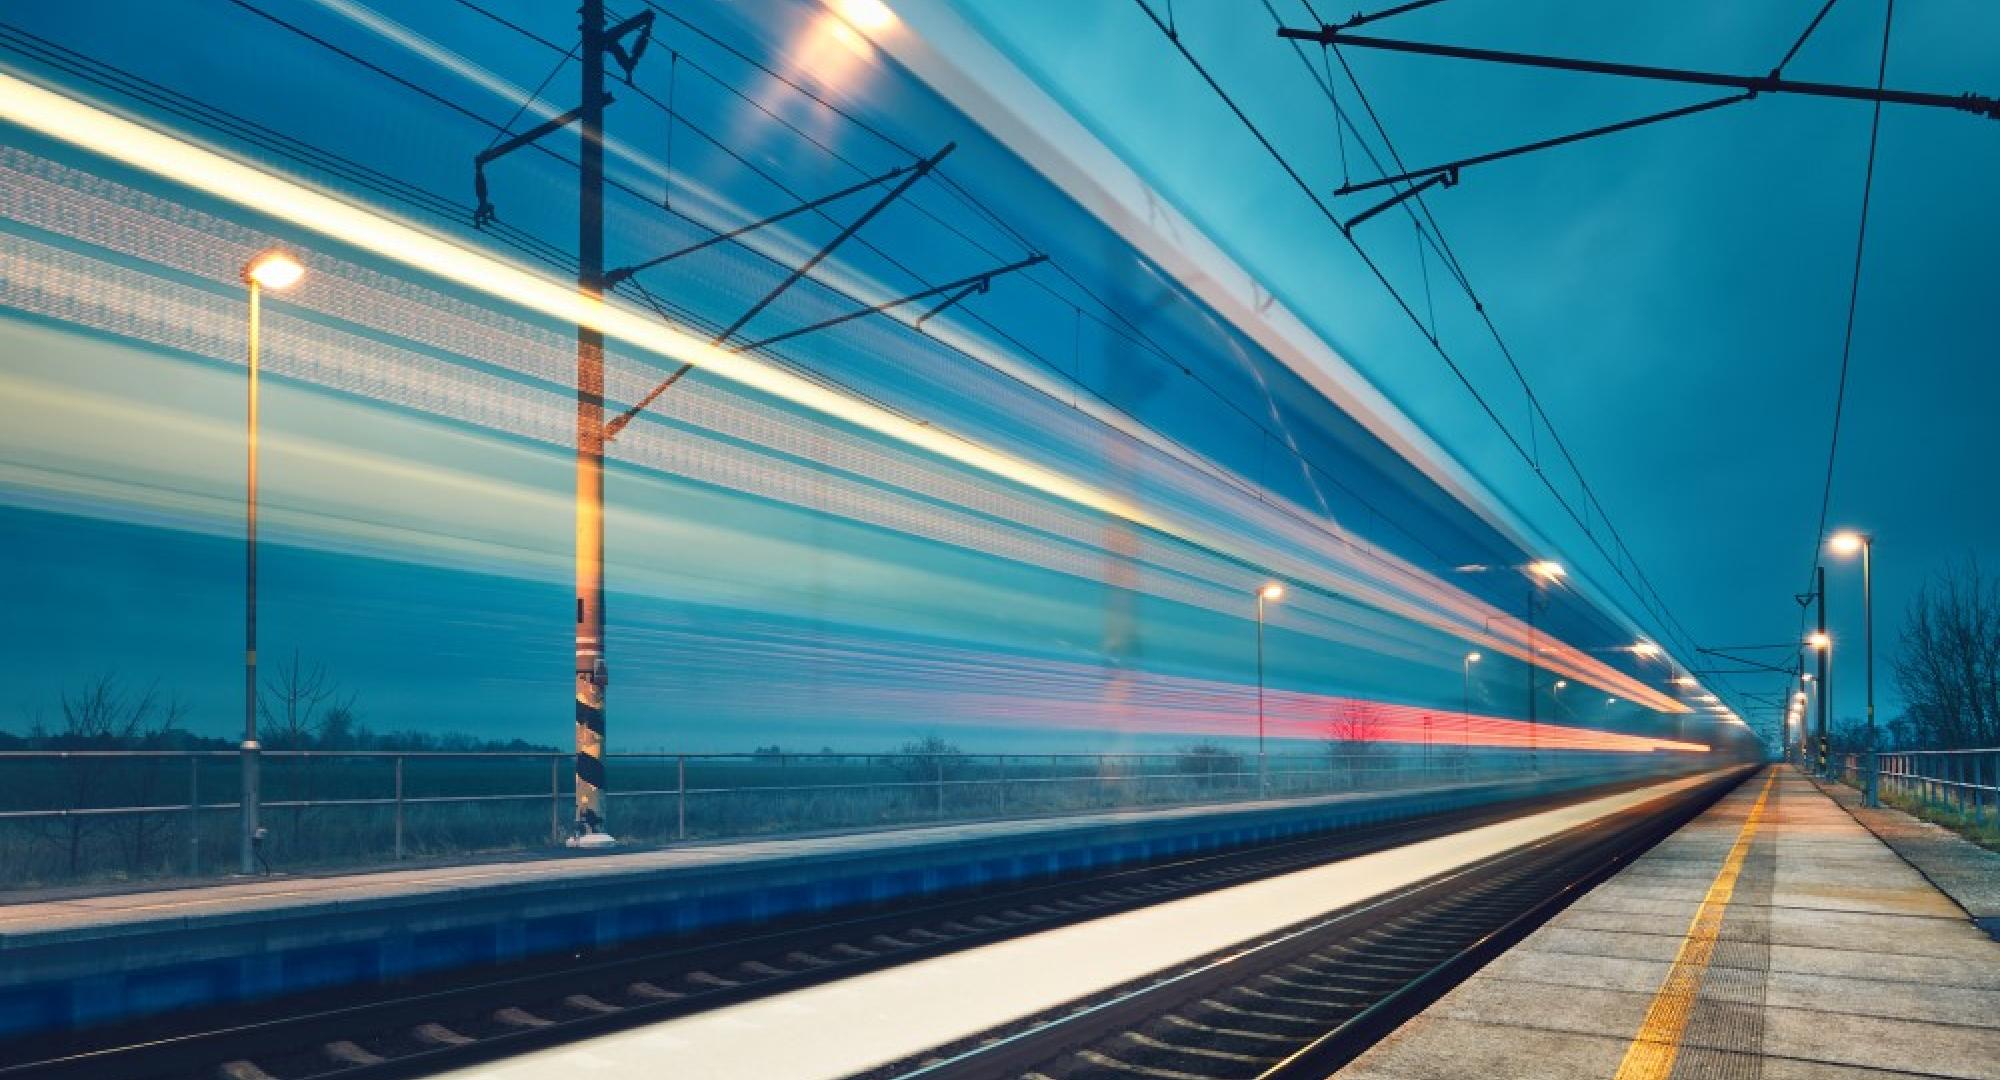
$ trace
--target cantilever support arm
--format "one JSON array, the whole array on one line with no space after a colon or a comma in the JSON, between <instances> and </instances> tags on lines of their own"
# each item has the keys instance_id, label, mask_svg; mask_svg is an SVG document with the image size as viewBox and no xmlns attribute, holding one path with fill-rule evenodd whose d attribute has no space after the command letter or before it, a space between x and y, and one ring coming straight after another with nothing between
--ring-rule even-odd
<instances>
[{"instance_id":1,"label":"cantilever support arm","mask_svg":"<svg viewBox=\"0 0 2000 1080\"><path fill-rule=\"evenodd\" d=\"M881 313L940 294L960 290L957 294L919 318L914 325L918 325L973 293L987 291L993 278L1024 269L1045 261L1046 255L1036 254L1011 264L935 286L898 298L848 312L799 328L734 347L734 352L747 352L829 328L857 319Z\"/></svg>"},{"instance_id":2,"label":"cantilever support arm","mask_svg":"<svg viewBox=\"0 0 2000 1080\"><path fill-rule=\"evenodd\" d=\"M1387 210L1421 193L1427 189L1441 184L1447 188L1456 185L1458 177L1454 169L1434 172L1422 180L1348 219L1341 227L1344 233L1350 233L1359 225Z\"/></svg>"},{"instance_id":3,"label":"cantilever support arm","mask_svg":"<svg viewBox=\"0 0 2000 1080\"><path fill-rule=\"evenodd\" d=\"M985 292L994 278L1033 266L1046 260L1046 256L1038 253L1022 260L878 304L861 308L806 326L734 347L731 352L746 352L823 330L860 318L880 313L930 297L955 290L960 291L918 319L914 326L920 327L924 321L975 292ZM605 425L605 440L614 438L667 390L693 369L694 363L686 362L672 372L639 401Z\"/></svg>"},{"instance_id":4,"label":"cantilever support arm","mask_svg":"<svg viewBox=\"0 0 2000 1080\"><path fill-rule=\"evenodd\" d=\"M1351 33L1339 26L1324 25L1317 29L1281 27L1276 32L1281 38L1413 54L1680 83L1726 87L1759 93L1794 94L1967 111L1991 119L2000 119L2000 98L1970 93L1955 95L1784 79L1776 75L1743 75L1602 61L1376 37Z\"/></svg>"},{"instance_id":5,"label":"cantilever support arm","mask_svg":"<svg viewBox=\"0 0 2000 1080\"><path fill-rule=\"evenodd\" d=\"M1350 182L1335 190L1333 194L1340 196L1441 174L1455 175L1462 169L1510 158L1704 112L1751 99L1756 92L1747 91L1668 110L1448 162L1442 164L1359 182Z\"/></svg>"},{"instance_id":6,"label":"cantilever support arm","mask_svg":"<svg viewBox=\"0 0 2000 1080\"><path fill-rule=\"evenodd\" d=\"M956 146L949 142L937 152L908 170L896 185L854 220L844 227L811 257L790 272L760 300L713 339L712 344L722 345L829 256L840 246L939 164Z\"/></svg>"},{"instance_id":7,"label":"cantilever support arm","mask_svg":"<svg viewBox=\"0 0 2000 1080\"><path fill-rule=\"evenodd\" d=\"M814 255L792 271L746 312L710 340L712 345L724 344L786 291L807 275L841 245L934 168L955 149L955 144L948 143L938 151L905 170L897 184L817 251ZM693 363L684 363L638 401L604 426L604 437L611 440L692 368ZM851 315L817 325L813 329L846 321ZM753 344L767 344L772 340L798 336L798 331Z\"/></svg>"},{"instance_id":8,"label":"cantilever support arm","mask_svg":"<svg viewBox=\"0 0 2000 1080\"><path fill-rule=\"evenodd\" d=\"M777 213L630 266L609 271L605 278L607 287L614 286L639 273L723 242L733 241L747 234L833 202L902 175L910 170L913 166L900 166L839 190L795 205Z\"/></svg>"}]
</instances>

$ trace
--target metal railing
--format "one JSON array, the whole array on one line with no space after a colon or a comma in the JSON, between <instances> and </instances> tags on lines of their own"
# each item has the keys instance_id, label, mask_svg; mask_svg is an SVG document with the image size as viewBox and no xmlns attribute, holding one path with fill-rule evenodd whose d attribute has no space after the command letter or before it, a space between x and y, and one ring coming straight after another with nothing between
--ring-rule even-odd
<instances>
[{"instance_id":1,"label":"metal railing","mask_svg":"<svg viewBox=\"0 0 2000 1080\"><path fill-rule=\"evenodd\" d=\"M2000 823L2000 747L1950 750L1886 751L1873 755L1878 793L1893 793L1960 814L1977 826L1985 822L1989 814ZM1865 788L1869 769L1868 754L1849 753L1842 756L1840 767L1841 778L1852 785Z\"/></svg>"},{"instance_id":2,"label":"metal railing","mask_svg":"<svg viewBox=\"0 0 2000 1080\"><path fill-rule=\"evenodd\" d=\"M1518 752L1376 746L1350 750L1272 754L1260 765L1254 754L1214 749L1151 753L626 753L609 755L611 825L619 839L643 844L1052 814L1370 791L1590 772L1608 779L1663 770L1658 755L1577 753L1530 755ZM258 817L271 837L259 850L265 866L292 869L504 854L547 847L566 835L573 811L573 755L548 751L484 752L264 750ZM40 750L0 752L0 880L21 884L220 873L236 865L236 824L241 815L239 753L221 750Z\"/></svg>"}]
</instances>

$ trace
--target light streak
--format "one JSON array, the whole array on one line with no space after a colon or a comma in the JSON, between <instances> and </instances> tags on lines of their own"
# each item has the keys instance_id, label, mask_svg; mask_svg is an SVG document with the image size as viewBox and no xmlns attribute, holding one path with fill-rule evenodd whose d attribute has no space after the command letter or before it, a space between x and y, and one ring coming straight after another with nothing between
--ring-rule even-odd
<instances>
[{"instance_id":1,"label":"light streak","mask_svg":"<svg viewBox=\"0 0 2000 1080\"><path fill-rule=\"evenodd\" d=\"M575 289L390 218L289 181L0 72L0 117L36 132L294 224L339 242L560 321L591 327L676 365L686 362L747 387L1085 507L1168 532L1139 507L1090 486L813 383L751 357L733 353L670 326L580 295Z\"/></svg>"},{"instance_id":2,"label":"light streak","mask_svg":"<svg viewBox=\"0 0 2000 1080\"><path fill-rule=\"evenodd\" d=\"M701 339L637 313L580 297L572 288L368 210L315 191L8 75L0 74L0 117L66 142L225 199L562 322L589 324L672 365L684 360L740 385L1089 510L1126 519L1143 528L1329 588L1336 593L1524 660L1529 652L1513 632L1474 629L1484 605L1414 569L1371 552L1387 578L1369 581L1356 567L1305 556L1239 548L1072 477L828 388L759 360L709 346ZM1686 706L1565 645L1539 661L1549 669L1610 689L1661 712L1685 712ZM1354 542L1318 533L1304 538L1305 524L1282 518L1275 528L1307 542L1308 548L1354 560ZM1247 501L1247 492L1230 488L1232 500Z\"/></svg>"},{"instance_id":3,"label":"light streak","mask_svg":"<svg viewBox=\"0 0 2000 1080\"><path fill-rule=\"evenodd\" d=\"M708 627L639 628L646 656L672 656L671 663L640 661L630 678L636 692L657 673L663 686L672 686L678 708L702 711L740 709L854 722L901 715L948 726L1002 726L1014 731L1111 731L1134 735L1248 739L1254 734L1255 688L1242 683L1147 672L1110 672L1098 665L954 646L872 641L767 628L718 639ZM1429 740L1435 749L1527 749L1625 753L1709 751L1704 743L1633 735L1334 694L1267 690L1267 728L1274 737L1306 742L1414 746ZM1108 704L1100 692L1115 679L1122 683L1122 699ZM714 688L712 701L689 700L690 688ZM733 677L751 665L767 675L747 682Z\"/></svg>"}]
</instances>

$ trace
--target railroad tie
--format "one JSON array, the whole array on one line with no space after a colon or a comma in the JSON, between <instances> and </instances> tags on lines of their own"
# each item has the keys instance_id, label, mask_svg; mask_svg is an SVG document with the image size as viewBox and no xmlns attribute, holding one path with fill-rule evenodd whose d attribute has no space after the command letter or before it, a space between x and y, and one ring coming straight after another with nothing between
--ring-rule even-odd
<instances>
[{"instance_id":1,"label":"railroad tie","mask_svg":"<svg viewBox=\"0 0 2000 1080\"><path fill-rule=\"evenodd\" d=\"M1137 1031L1125 1031L1123 1037L1139 1045L1152 1049L1247 1064L1267 1064L1277 1061L1276 1056L1250 1055L1201 1047L1183 1046L1147 1036Z\"/></svg>"},{"instance_id":2,"label":"railroad tie","mask_svg":"<svg viewBox=\"0 0 2000 1080\"><path fill-rule=\"evenodd\" d=\"M491 1016L495 1021L504 1025L520 1029L539 1029L553 1026L554 1022L531 1013L519 1007L510 1006L495 1011Z\"/></svg>"},{"instance_id":3,"label":"railroad tie","mask_svg":"<svg viewBox=\"0 0 2000 1080\"><path fill-rule=\"evenodd\" d=\"M1191 1073L1132 1064L1095 1051L1086 1050L1078 1052L1077 1057L1098 1067L1159 1080L1215 1080L1206 1074Z\"/></svg>"},{"instance_id":4,"label":"railroad tie","mask_svg":"<svg viewBox=\"0 0 2000 1080\"><path fill-rule=\"evenodd\" d=\"M1279 1042L1290 1045L1299 1042L1296 1037L1241 1028L1227 1028L1204 1024L1173 1013L1162 1018L1166 1023L1212 1035L1219 1035L1257 1041Z\"/></svg>"},{"instance_id":5,"label":"railroad tie","mask_svg":"<svg viewBox=\"0 0 2000 1080\"><path fill-rule=\"evenodd\" d=\"M219 1080L276 1080L272 1076L250 1061L244 1060L234 1060L218 1066L217 1073Z\"/></svg>"},{"instance_id":6,"label":"railroad tie","mask_svg":"<svg viewBox=\"0 0 2000 1080\"><path fill-rule=\"evenodd\" d=\"M469 1045L476 1041L439 1023L426 1023L411 1029L410 1033L412 1038L421 1043L437 1047L457 1047Z\"/></svg>"},{"instance_id":7,"label":"railroad tie","mask_svg":"<svg viewBox=\"0 0 2000 1080\"><path fill-rule=\"evenodd\" d=\"M367 1050L351 1040L339 1040L325 1044L322 1048L322 1053L328 1058L346 1065L361 1066L377 1065L383 1063L384 1058Z\"/></svg>"}]
</instances>

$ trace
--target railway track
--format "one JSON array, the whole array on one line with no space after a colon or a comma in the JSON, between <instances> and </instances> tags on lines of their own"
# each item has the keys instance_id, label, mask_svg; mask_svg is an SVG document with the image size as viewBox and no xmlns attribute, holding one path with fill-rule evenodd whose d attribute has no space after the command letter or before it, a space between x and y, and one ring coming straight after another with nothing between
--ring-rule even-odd
<instances>
[{"instance_id":1,"label":"railway track","mask_svg":"<svg viewBox=\"0 0 2000 1080\"><path fill-rule=\"evenodd\" d=\"M680 941L490 971L470 982L435 981L382 991L371 1001L350 993L181 1018L175 1026L108 1030L86 1041L0 1049L0 1079L250 1080L366 1080L415 1076L795 989L1196 893L1258 880L1637 786L1626 782L1539 800L1521 800L1454 815L1438 815L1111 872L1074 877L853 914L833 922L780 924L719 940ZM1241 1053L1243 1026L1210 1022L1188 1019L1214 1031L1170 1025L1217 1038L1216 1053ZM1267 1053L1276 1043L1249 1037Z\"/></svg>"},{"instance_id":2,"label":"railway track","mask_svg":"<svg viewBox=\"0 0 2000 1080\"><path fill-rule=\"evenodd\" d=\"M1455 871L1147 981L980 1038L867 1074L871 1080L997 1080L1322 1080L1560 910L1710 806L1740 780L1740 775L1688 791L1665 815L1638 807L1589 826Z\"/></svg>"}]
</instances>

